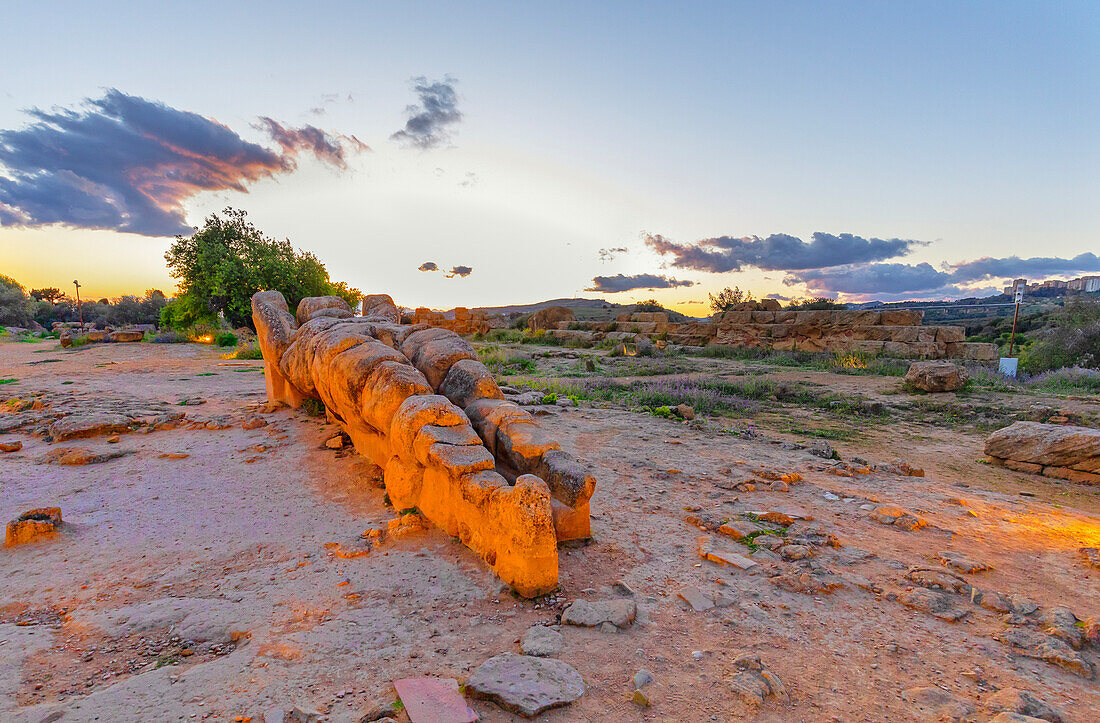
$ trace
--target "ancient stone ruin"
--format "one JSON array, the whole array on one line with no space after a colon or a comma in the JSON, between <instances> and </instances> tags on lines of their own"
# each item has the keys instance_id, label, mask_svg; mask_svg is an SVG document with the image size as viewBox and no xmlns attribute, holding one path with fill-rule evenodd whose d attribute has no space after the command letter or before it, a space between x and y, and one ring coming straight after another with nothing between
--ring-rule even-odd
<instances>
[{"instance_id":1,"label":"ancient stone ruin","mask_svg":"<svg viewBox=\"0 0 1100 723\"><path fill-rule=\"evenodd\" d=\"M553 317L532 318L531 329L546 329L548 334L566 341L570 340L592 342L608 339L633 343L643 338L691 346L722 345L792 351L825 352L863 352L903 358L951 358L985 362L997 360L998 352L995 344L966 342L963 326L923 326L923 310L827 310L793 311L780 309L777 301L746 302L706 321L671 322L664 312L641 312L622 315L614 322L575 321L571 310L562 307Z\"/></svg>"},{"instance_id":2,"label":"ancient stone ruin","mask_svg":"<svg viewBox=\"0 0 1100 723\"><path fill-rule=\"evenodd\" d=\"M1100 430L1084 427L1021 421L996 431L987 439L985 446L986 459L989 463L1011 469L1084 484L1100 484Z\"/></svg>"},{"instance_id":3,"label":"ancient stone ruin","mask_svg":"<svg viewBox=\"0 0 1100 723\"><path fill-rule=\"evenodd\" d=\"M528 598L554 590L558 579L557 541L590 537L589 502L596 482L586 465L560 449L528 412L504 398L490 371L479 361L472 347L452 330L420 324L400 324L400 312L388 295L367 296L363 303L364 316L356 317L344 300L332 296L303 299L293 317L279 291L263 291L252 297L253 318L264 361L269 401L297 407L309 398L323 401L329 417L345 430L358 451L384 470L383 479L389 498L397 510L418 509L426 518L479 554L507 584Z\"/></svg>"}]
</instances>

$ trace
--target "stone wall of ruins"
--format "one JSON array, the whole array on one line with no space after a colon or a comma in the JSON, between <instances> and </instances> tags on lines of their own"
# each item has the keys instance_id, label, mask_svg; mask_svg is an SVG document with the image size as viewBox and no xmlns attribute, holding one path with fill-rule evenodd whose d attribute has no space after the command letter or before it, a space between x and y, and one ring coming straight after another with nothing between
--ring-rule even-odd
<instances>
[{"instance_id":1,"label":"stone wall of ruins","mask_svg":"<svg viewBox=\"0 0 1100 723\"><path fill-rule=\"evenodd\" d=\"M452 318L447 318L444 313L433 311L425 307L419 307L412 314L412 324L427 324L433 327L448 329L462 335L483 334L494 328L490 316L487 312L479 310L470 310L464 307L455 307Z\"/></svg>"},{"instance_id":2,"label":"stone wall of ruins","mask_svg":"<svg viewBox=\"0 0 1100 723\"><path fill-rule=\"evenodd\" d=\"M264 359L269 401L298 406L307 398L322 400L329 414L348 434L358 451L380 466L388 495L396 509L417 508L425 517L481 555L503 580L525 597L545 594L557 586L557 541L590 537L589 502L596 482L586 465L561 450L527 411L505 400L494 379L468 343L451 330L420 324L401 324L399 311L386 294L364 298L364 316L357 318L340 298L328 297L304 299L294 317L281 294L267 290L252 297L253 317Z\"/></svg>"},{"instance_id":3,"label":"stone wall of ruins","mask_svg":"<svg viewBox=\"0 0 1100 723\"><path fill-rule=\"evenodd\" d=\"M990 344L966 342L963 327L922 325L923 312L919 310L843 310L791 311L772 308L763 308L765 304L746 304L706 321L677 323L668 321L667 313L653 312L625 315L615 322L558 321L549 333L563 340L599 341L605 338L633 343L641 337L692 346L722 345L817 352L863 352L903 358L949 358L979 361L992 361L998 358L997 346Z\"/></svg>"}]
</instances>

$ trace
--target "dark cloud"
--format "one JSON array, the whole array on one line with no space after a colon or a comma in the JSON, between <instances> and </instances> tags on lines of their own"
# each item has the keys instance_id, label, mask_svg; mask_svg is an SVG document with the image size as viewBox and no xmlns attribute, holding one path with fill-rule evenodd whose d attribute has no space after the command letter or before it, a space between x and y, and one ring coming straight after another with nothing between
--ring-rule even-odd
<instances>
[{"instance_id":1,"label":"dark cloud","mask_svg":"<svg viewBox=\"0 0 1100 723\"><path fill-rule=\"evenodd\" d=\"M589 292L618 293L638 289L659 289L694 286L694 282L687 280L680 280L673 278L644 273L630 276L619 274L615 276L598 276L593 278L592 286L584 290Z\"/></svg>"},{"instance_id":2,"label":"dark cloud","mask_svg":"<svg viewBox=\"0 0 1100 723\"><path fill-rule=\"evenodd\" d=\"M309 125L294 129L284 126L268 117L261 117L259 127L266 131L282 148L285 154L293 156L300 152L312 152L317 159L343 169L347 168L346 157L347 152L360 152L371 150L353 135L333 134Z\"/></svg>"},{"instance_id":3,"label":"dark cloud","mask_svg":"<svg viewBox=\"0 0 1100 723\"><path fill-rule=\"evenodd\" d=\"M460 265L452 267L451 271L444 275L446 278L461 277L468 277L472 272L472 267Z\"/></svg>"},{"instance_id":4,"label":"dark cloud","mask_svg":"<svg viewBox=\"0 0 1100 723\"><path fill-rule=\"evenodd\" d=\"M56 224L160 236L191 233L181 204L201 191L246 190L249 183L295 170L297 154L305 149L325 161L343 168L344 154L334 148L348 142L358 151L363 146L353 139L328 135L311 127L291 131L277 124L264 126L280 132L280 153L247 141L227 127L211 119L111 89L101 99L88 99L84 110L28 111L34 122L20 130L0 131L0 225L29 226Z\"/></svg>"},{"instance_id":5,"label":"dark cloud","mask_svg":"<svg viewBox=\"0 0 1100 723\"><path fill-rule=\"evenodd\" d=\"M434 262L430 261L422 264L418 267L418 270L424 272L433 272L439 270L438 265Z\"/></svg>"},{"instance_id":6,"label":"dark cloud","mask_svg":"<svg viewBox=\"0 0 1100 723\"><path fill-rule=\"evenodd\" d=\"M968 296L986 292L991 287L974 287L974 283L993 279L1023 277L1035 280L1055 275L1068 275L1100 271L1100 257L1087 251L1072 258L1038 257L1025 259L1015 256L1003 258L987 257L973 261L956 264L945 264L941 271L926 263L913 265L903 264L868 264L831 268L794 271L783 282L788 285L805 284L811 292L828 292L855 295L878 294L894 295L921 292L944 296Z\"/></svg>"},{"instance_id":7,"label":"dark cloud","mask_svg":"<svg viewBox=\"0 0 1100 723\"><path fill-rule=\"evenodd\" d=\"M1008 278L1025 277L1033 279L1042 278L1054 275L1067 275L1081 273L1100 272L1100 257L1087 251L1072 258L1046 257L1036 257L1024 259L1017 256L1002 258L985 257L973 261L950 265L952 279L957 282L977 281L995 278Z\"/></svg>"},{"instance_id":8,"label":"dark cloud","mask_svg":"<svg viewBox=\"0 0 1100 723\"><path fill-rule=\"evenodd\" d=\"M776 293L770 293L763 298L768 299L772 299L782 301L792 301L791 297L789 297Z\"/></svg>"},{"instance_id":9,"label":"dark cloud","mask_svg":"<svg viewBox=\"0 0 1100 723\"><path fill-rule=\"evenodd\" d=\"M612 261L620 255L625 254L629 252L628 248L624 247L619 247L615 248L606 248L600 249L598 253L600 260L605 262Z\"/></svg>"},{"instance_id":10,"label":"dark cloud","mask_svg":"<svg viewBox=\"0 0 1100 723\"><path fill-rule=\"evenodd\" d=\"M850 294L861 294L883 292L899 293L930 290L944 287L950 283L950 274L937 270L927 262L915 265L899 264L874 264L809 270L792 272L784 282L788 285L803 284L812 292L836 292Z\"/></svg>"},{"instance_id":11,"label":"dark cloud","mask_svg":"<svg viewBox=\"0 0 1100 723\"><path fill-rule=\"evenodd\" d=\"M672 266L716 273L738 271L748 266L766 270L792 270L813 269L885 260L905 255L914 247L924 244L914 240L865 238L848 234L836 235L816 232L808 243L787 234L776 234L763 238L753 236L739 238L726 236L703 239L693 244L677 244L659 235L645 235L645 243L661 255L673 257Z\"/></svg>"},{"instance_id":12,"label":"dark cloud","mask_svg":"<svg viewBox=\"0 0 1100 723\"><path fill-rule=\"evenodd\" d=\"M425 77L421 76L411 80L411 86L419 98L419 104L406 106L406 112L408 117L404 128L392 134L390 138L423 149L433 148L450 142L449 127L459 122L463 115L457 108L457 95L454 88L456 80L448 75L441 81L429 83Z\"/></svg>"}]
</instances>

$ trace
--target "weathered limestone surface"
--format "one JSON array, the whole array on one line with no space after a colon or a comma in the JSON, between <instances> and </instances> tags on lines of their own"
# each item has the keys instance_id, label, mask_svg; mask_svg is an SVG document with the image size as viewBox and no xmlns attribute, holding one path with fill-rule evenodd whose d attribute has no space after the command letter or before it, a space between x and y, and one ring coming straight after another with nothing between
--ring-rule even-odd
<instances>
[{"instance_id":1,"label":"weathered limestone surface","mask_svg":"<svg viewBox=\"0 0 1100 723\"><path fill-rule=\"evenodd\" d=\"M986 441L985 452L990 463L1019 471L1028 472L1079 483L1100 484L1100 430L1082 427L1031 422L1017 422L993 433Z\"/></svg>"},{"instance_id":2,"label":"weathered limestone surface","mask_svg":"<svg viewBox=\"0 0 1100 723\"><path fill-rule=\"evenodd\" d=\"M946 361L919 361L912 363L904 378L907 384L927 392L934 393L954 391L964 386L969 379L969 374L965 368Z\"/></svg>"},{"instance_id":3,"label":"weathered limestone surface","mask_svg":"<svg viewBox=\"0 0 1100 723\"><path fill-rule=\"evenodd\" d=\"M62 524L62 516L60 508L56 507L34 509L26 512L7 524L5 538L5 547L50 539L57 534Z\"/></svg>"},{"instance_id":4,"label":"weathered limestone surface","mask_svg":"<svg viewBox=\"0 0 1100 723\"><path fill-rule=\"evenodd\" d=\"M296 406L308 398L318 398L351 439L357 450L383 469L386 490L396 509L418 508L429 520L480 554L499 575L522 595L537 596L557 587L557 541L590 537L589 502L596 483L588 467L561 450L529 413L503 398L501 390L469 344L450 329L394 323L398 310L385 294L366 298L363 317L333 316L330 310L345 308L327 298L302 300L295 320L278 292L258 292L253 298L253 317L268 373L268 400Z\"/></svg>"}]
</instances>

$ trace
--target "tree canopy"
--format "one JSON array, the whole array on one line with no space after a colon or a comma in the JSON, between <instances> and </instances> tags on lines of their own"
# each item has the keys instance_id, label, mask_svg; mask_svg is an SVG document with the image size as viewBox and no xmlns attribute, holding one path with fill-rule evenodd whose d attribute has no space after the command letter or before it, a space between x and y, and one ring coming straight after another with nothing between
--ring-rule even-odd
<instances>
[{"instance_id":1,"label":"tree canopy","mask_svg":"<svg viewBox=\"0 0 1100 723\"><path fill-rule=\"evenodd\" d=\"M211 214L203 227L190 237L177 236L165 256L170 274L178 281L179 294L164 310L161 322L178 330L199 323L214 323L221 312L233 327L251 326L251 296L257 291L274 289L283 293L292 311L304 297L336 295L355 305L361 296L360 292L342 282L332 282L324 265L311 253L295 250L289 240L280 241L267 237L252 224L243 210L227 208L220 214Z\"/></svg>"},{"instance_id":2,"label":"tree canopy","mask_svg":"<svg viewBox=\"0 0 1100 723\"><path fill-rule=\"evenodd\" d=\"M23 286L12 278L0 274L0 326L12 326L25 327L31 322L31 308L30 299L27 295Z\"/></svg>"},{"instance_id":3,"label":"tree canopy","mask_svg":"<svg viewBox=\"0 0 1100 723\"><path fill-rule=\"evenodd\" d=\"M727 311L736 304L752 301L752 296L751 292L739 290L739 287L730 288L726 287L716 295L708 293L710 309L715 313Z\"/></svg>"}]
</instances>

